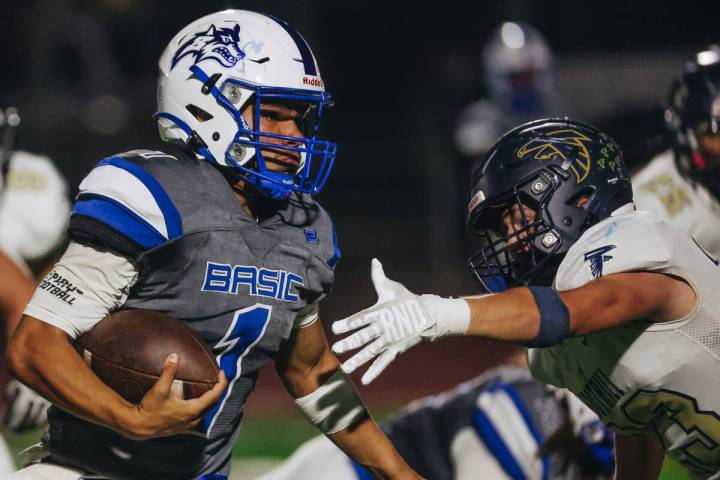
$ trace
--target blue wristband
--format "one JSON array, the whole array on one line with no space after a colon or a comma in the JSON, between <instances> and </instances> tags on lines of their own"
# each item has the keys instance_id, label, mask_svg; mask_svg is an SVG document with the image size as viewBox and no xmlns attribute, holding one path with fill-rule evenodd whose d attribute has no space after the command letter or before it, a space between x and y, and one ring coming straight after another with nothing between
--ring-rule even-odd
<instances>
[{"instance_id":1,"label":"blue wristband","mask_svg":"<svg viewBox=\"0 0 720 480\"><path fill-rule=\"evenodd\" d=\"M570 324L569 311L556 291L550 287L528 286L533 296L540 314L540 323L537 336L531 341L525 344L530 347L547 347L555 344L567 337L570 331Z\"/></svg>"}]
</instances>

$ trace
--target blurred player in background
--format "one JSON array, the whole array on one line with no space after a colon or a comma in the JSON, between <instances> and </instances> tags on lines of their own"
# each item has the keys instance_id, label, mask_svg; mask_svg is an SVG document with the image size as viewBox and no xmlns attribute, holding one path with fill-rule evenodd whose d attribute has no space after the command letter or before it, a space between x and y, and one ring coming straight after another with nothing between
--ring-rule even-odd
<instances>
[{"instance_id":1,"label":"blurred player in background","mask_svg":"<svg viewBox=\"0 0 720 480\"><path fill-rule=\"evenodd\" d=\"M609 478L614 466L612 434L588 408L565 390L560 390L532 379L526 367L508 365L496 368L447 392L415 401L392 417L384 426L385 431L404 459L424 478L466 480L485 478L496 480L513 479L592 479ZM360 480L372 478L369 474L324 437L317 437L304 444L281 466L262 476L259 480Z\"/></svg>"},{"instance_id":2,"label":"blurred player in background","mask_svg":"<svg viewBox=\"0 0 720 480\"><path fill-rule=\"evenodd\" d=\"M366 327L333 345L338 353L365 346L342 365L348 373L377 356L362 380L367 384L400 354L423 339L436 340L448 335L472 335L528 345L528 366L536 379L571 391L616 432L616 479L657 479L665 455L683 464L697 478L720 478L720 377L714 374L720 365L720 299L717 294L720 277L719 262L703 250L690 236L650 213L635 210L630 181L625 172L620 146L598 129L567 119L546 119L522 125L504 135L474 169L467 228L484 241L484 248L471 258L471 271L491 295L456 299L412 294L402 284L387 279L378 260L373 261L372 276L379 299L376 305L332 325L336 334Z\"/></svg>"},{"instance_id":3,"label":"blurred player in background","mask_svg":"<svg viewBox=\"0 0 720 480\"><path fill-rule=\"evenodd\" d=\"M7 153L5 188L0 205L0 247L33 279L44 276L43 271L61 251L66 239L65 233L70 206L66 181L49 158L21 150L10 149L8 145L5 149ZM8 116L20 117L15 109L7 109ZM8 137L14 135L6 129L4 135Z\"/></svg>"},{"instance_id":4,"label":"blurred player in background","mask_svg":"<svg viewBox=\"0 0 720 480\"><path fill-rule=\"evenodd\" d=\"M3 347L15 328L22 314L22 310L32 295L34 285L17 264L0 248L0 319L2 323L2 343ZM14 109L0 109L0 208L5 195L9 155L13 142L15 129L19 123L19 117ZM7 478L15 469L13 461L2 437L0 437L0 477ZM3 355L2 382L3 388L7 383L5 372ZM2 396L3 410L7 412L6 399Z\"/></svg>"},{"instance_id":5,"label":"blurred player in background","mask_svg":"<svg viewBox=\"0 0 720 480\"><path fill-rule=\"evenodd\" d=\"M69 224L70 245L35 293L10 344L9 366L16 376L51 400L49 427L42 444L43 461L18 472L13 479L78 479L88 474L116 478L179 478L226 479L230 470L232 448L239 433L246 400L254 388L259 369L272 358L284 385L306 417L341 448L380 478L417 478L371 418L328 345L318 315L319 301L330 291L340 254L332 221L312 196L322 191L335 157L336 144L317 138L320 120L330 101L311 50L301 35L280 18L242 10L227 10L200 18L179 31L161 55L157 118L162 140L181 146L176 156L157 151L135 150L102 160L82 182ZM110 312L125 309L158 310L188 323L217 355L221 371L213 389L197 399L181 399L171 392L179 357L169 355L160 378L137 406L129 403L99 380L71 345L74 338L90 329Z\"/></svg>"},{"instance_id":6,"label":"blurred player in background","mask_svg":"<svg viewBox=\"0 0 720 480\"><path fill-rule=\"evenodd\" d=\"M471 104L459 115L455 133L455 145L463 155L473 160L483 156L501 135L515 125L539 118L547 117L558 113L558 101L555 83L552 51L543 36L532 26L519 22L503 22L492 34L482 52L483 70L488 97Z\"/></svg>"},{"instance_id":7,"label":"blurred player in background","mask_svg":"<svg viewBox=\"0 0 720 480\"><path fill-rule=\"evenodd\" d=\"M14 149L15 132L20 123L20 116L15 108L0 109L0 170L2 174L2 187L0 191L0 250L3 254L0 293L2 297L3 345L9 338L21 316L22 310L30 298L37 273L42 271L64 242L64 235L69 209L66 183L49 158ZM7 385L2 405L2 424L7 431L21 432L43 425L46 420L46 412L49 402L16 380L7 378L3 353L2 384ZM11 462L1 476L5 479L14 469ZM6 462L0 461L4 468Z\"/></svg>"},{"instance_id":8,"label":"blurred player in background","mask_svg":"<svg viewBox=\"0 0 720 480\"><path fill-rule=\"evenodd\" d=\"M665 112L672 148L655 157L641 170L633 176L634 200L639 209L652 211L691 235L714 256L720 257L720 151L720 47L713 46L696 54L696 59L687 65L681 78L672 86L669 98L669 104Z\"/></svg>"}]
</instances>

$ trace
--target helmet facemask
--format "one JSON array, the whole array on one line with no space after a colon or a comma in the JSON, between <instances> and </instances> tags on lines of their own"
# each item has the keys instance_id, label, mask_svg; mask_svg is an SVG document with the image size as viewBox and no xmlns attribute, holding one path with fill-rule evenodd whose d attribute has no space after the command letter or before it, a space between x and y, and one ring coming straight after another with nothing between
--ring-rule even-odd
<instances>
[{"instance_id":1,"label":"helmet facemask","mask_svg":"<svg viewBox=\"0 0 720 480\"><path fill-rule=\"evenodd\" d=\"M480 205L472 212L469 222L470 233L479 237L483 245L477 253L470 258L469 264L472 274L488 292L497 292L530 283L537 284L550 284L555 272L554 268L547 279L548 265L557 263L553 260L563 244L560 232L556 229L547 206L560 185L553 181L553 175L541 172L519 184L505 195L499 195L493 203ZM519 221L512 221L512 231L509 231L505 221L506 215L519 215Z\"/></svg>"}]
</instances>

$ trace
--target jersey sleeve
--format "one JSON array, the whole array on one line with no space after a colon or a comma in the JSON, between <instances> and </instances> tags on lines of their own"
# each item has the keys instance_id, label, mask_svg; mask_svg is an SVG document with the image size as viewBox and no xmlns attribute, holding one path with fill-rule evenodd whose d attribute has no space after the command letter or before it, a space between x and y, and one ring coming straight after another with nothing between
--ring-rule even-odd
<instances>
[{"instance_id":1,"label":"jersey sleeve","mask_svg":"<svg viewBox=\"0 0 720 480\"><path fill-rule=\"evenodd\" d=\"M98 246L132 259L147 251L182 235L182 219L171 198L158 180L146 170L129 158L115 156L101 161L80 184L79 192L72 210L69 227L69 234L72 239L82 243Z\"/></svg>"},{"instance_id":2,"label":"jersey sleeve","mask_svg":"<svg viewBox=\"0 0 720 480\"><path fill-rule=\"evenodd\" d=\"M135 266L124 257L73 242L71 242L63 256L37 287L34 295L24 313L61 329L73 338L89 330L104 317L124 304L130 288L134 283L138 275Z\"/></svg>"},{"instance_id":3,"label":"jersey sleeve","mask_svg":"<svg viewBox=\"0 0 720 480\"><path fill-rule=\"evenodd\" d=\"M595 279L612 274L633 271L647 271L668 272L674 269L674 232L669 224L649 212L633 212L616 217L611 217L585 232L578 242L572 246L559 268L555 280L555 288L560 291L578 288Z\"/></svg>"}]
</instances>

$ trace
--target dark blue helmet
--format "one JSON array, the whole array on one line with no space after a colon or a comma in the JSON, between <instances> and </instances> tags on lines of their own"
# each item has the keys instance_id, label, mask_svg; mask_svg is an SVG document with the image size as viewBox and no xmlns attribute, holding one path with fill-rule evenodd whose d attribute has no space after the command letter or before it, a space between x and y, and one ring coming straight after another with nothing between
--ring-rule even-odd
<instances>
[{"instance_id":1,"label":"dark blue helmet","mask_svg":"<svg viewBox=\"0 0 720 480\"><path fill-rule=\"evenodd\" d=\"M564 255L587 228L610 216L613 211L632 201L631 183L624 168L621 149L611 138L594 127L573 120L556 118L539 120L524 124L506 133L473 168L467 230L483 239L483 248L470 259L471 272L492 293L521 284L550 285ZM503 216L515 206L522 212L521 228L512 232L505 231ZM526 207L534 211L534 219L525 214Z\"/></svg>"},{"instance_id":2,"label":"dark blue helmet","mask_svg":"<svg viewBox=\"0 0 720 480\"><path fill-rule=\"evenodd\" d=\"M670 92L666 114L666 120L671 133L671 138L677 164L680 172L693 180L705 185L715 196L720 198L720 155L716 148L714 152L704 150L702 142L704 136L720 136L720 47L712 46L696 54L695 60L687 64L683 74L673 85Z\"/></svg>"}]
</instances>

